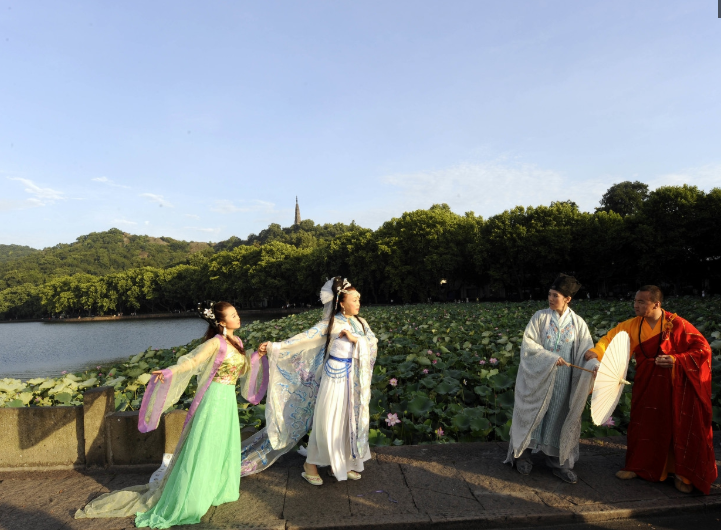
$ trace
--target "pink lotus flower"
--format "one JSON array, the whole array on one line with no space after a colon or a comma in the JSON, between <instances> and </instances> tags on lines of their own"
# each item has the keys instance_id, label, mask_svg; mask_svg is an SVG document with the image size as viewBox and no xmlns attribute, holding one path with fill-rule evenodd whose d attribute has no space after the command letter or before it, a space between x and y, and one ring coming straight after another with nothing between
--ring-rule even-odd
<instances>
[{"instance_id":1,"label":"pink lotus flower","mask_svg":"<svg viewBox=\"0 0 721 530\"><path fill-rule=\"evenodd\" d=\"M428 350L427 353L427 354L431 355L433 354L432 350Z\"/></svg>"},{"instance_id":2,"label":"pink lotus flower","mask_svg":"<svg viewBox=\"0 0 721 530\"><path fill-rule=\"evenodd\" d=\"M498 360L495 358L490 358L489 362L494 365L498 363Z\"/></svg>"},{"instance_id":3,"label":"pink lotus flower","mask_svg":"<svg viewBox=\"0 0 721 530\"><path fill-rule=\"evenodd\" d=\"M398 381L397 380L396 378L392 378L391 380L390 378L389 384L394 387L397 386Z\"/></svg>"},{"instance_id":4,"label":"pink lotus flower","mask_svg":"<svg viewBox=\"0 0 721 530\"><path fill-rule=\"evenodd\" d=\"M432 361L432 364L436 364L438 361L439 360L435 359Z\"/></svg>"},{"instance_id":5,"label":"pink lotus flower","mask_svg":"<svg viewBox=\"0 0 721 530\"><path fill-rule=\"evenodd\" d=\"M441 353L440 352L436 352L436 354L435 355L439 357L441 356Z\"/></svg>"},{"instance_id":6,"label":"pink lotus flower","mask_svg":"<svg viewBox=\"0 0 721 530\"><path fill-rule=\"evenodd\" d=\"M435 431L438 437L442 437L444 434L444 432L442 428L440 427Z\"/></svg>"},{"instance_id":7,"label":"pink lotus flower","mask_svg":"<svg viewBox=\"0 0 721 530\"><path fill-rule=\"evenodd\" d=\"M96 369L100 370L101 368L101 366L96 366Z\"/></svg>"},{"instance_id":8,"label":"pink lotus flower","mask_svg":"<svg viewBox=\"0 0 721 530\"><path fill-rule=\"evenodd\" d=\"M430 373L429 372L429 370L427 369L423 369L423 373L426 374Z\"/></svg>"},{"instance_id":9,"label":"pink lotus flower","mask_svg":"<svg viewBox=\"0 0 721 530\"><path fill-rule=\"evenodd\" d=\"M480 365L485 365L486 363L487 362L483 359L482 358L479 362Z\"/></svg>"},{"instance_id":10,"label":"pink lotus flower","mask_svg":"<svg viewBox=\"0 0 721 530\"><path fill-rule=\"evenodd\" d=\"M396 413L388 413L387 417L385 420L386 424L391 427L397 424L401 423Z\"/></svg>"},{"instance_id":11,"label":"pink lotus flower","mask_svg":"<svg viewBox=\"0 0 721 530\"><path fill-rule=\"evenodd\" d=\"M608 427L612 427L615 426L615 422L613 418L614 417L609 417L609 419L600 426Z\"/></svg>"},{"instance_id":12,"label":"pink lotus flower","mask_svg":"<svg viewBox=\"0 0 721 530\"><path fill-rule=\"evenodd\" d=\"M61 374L64 374L62 375L69 373L66 371L62 371Z\"/></svg>"}]
</instances>

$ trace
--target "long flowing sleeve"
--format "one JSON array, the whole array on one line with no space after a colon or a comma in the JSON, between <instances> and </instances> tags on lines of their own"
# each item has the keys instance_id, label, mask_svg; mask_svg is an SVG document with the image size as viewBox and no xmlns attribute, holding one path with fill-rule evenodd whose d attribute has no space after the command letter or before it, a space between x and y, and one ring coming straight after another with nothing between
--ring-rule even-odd
<instances>
[{"instance_id":1,"label":"long flowing sleeve","mask_svg":"<svg viewBox=\"0 0 721 530\"><path fill-rule=\"evenodd\" d=\"M269 378L265 412L267 433L273 448L278 449L294 443L309 430L312 413L319 386L325 352L325 345L328 321L321 321L314 326L282 342L272 343L269 353Z\"/></svg>"},{"instance_id":2,"label":"long flowing sleeve","mask_svg":"<svg viewBox=\"0 0 721 530\"><path fill-rule=\"evenodd\" d=\"M562 463L569 459L573 462L577 461L579 456L579 442L582 423L582 414L587 402L588 396L593 387L594 376L587 371L574 369L572 373L571 395L569 401L569 410L561 432L559 452L559 458ZM596 359L585 360L585 354L593 345L593 341L586 323L582 318L574 314L574 326L576 330L576 335L574 347L574 364L592 372L601 363Z\"/></svg>"},{"instance_id":3,"label":"long flowing sleeve","mask_svg":"<svg viewBox=\"0 0 721 530\"><path fill-rule=\"evenodd\" d=\"M358 385L354 385L353 400L353 406L356 423L356 434L354 442L359 455L363 458L365 449L368 445L370 416L369 407L371 392L371 386L373 369L377 355L377 339L365 320L361 320L366 334L360 337L354 348L353 362L358 364L354 374L358 379Z\"/></svg>"},{"instance_id":4,"label":"long flowing sleeve","mask_svg":"<svg viewBox=\"0 0 721 530\"><path fill-rule=\"evenodd\" d=\"M325 350L326 333L328 332L328 321L321 321L311 328L284 341L272 343L268 350L268 384L265 408L266 426L243 443L241 475L245 476L259 472L273 464L278 458L293 448L310 429L321 377Z\"/></svg>"},{"instance_id":5,"label":"long flowing sleeve","mask_svg":"<svg viewBox=\"0 0 721 530\"><path fill-rule=\"evenodd\" d=\"M528 446L532 432L542 420L548 407L554 384L557 367L556 362L560 356L545 349L543 345L542 335L547 328L550 317L550 310L541 310L534 314L525 329L521 346L520 363L515 386L515 401L511 429L511 438L506 462L513 462Z\"/></svg>"},{"instance_id":6,"label":"long flowing sleeve","mask_svg":"<svg viewBox=\"0 0 721 530\"><path fill-rule=\"evenodd\" d=\"M596 353L600 362L602 360L607 348L615 336L622 331L626 331L629 335L631 342L631 353L638 343L637 336L640 323L639 318L633 318L620 323L613 328L603 337L596 343L595 347L589 349Z\"/></svg>"},{"instance_id":7,"label":"long flowing sleeve","mask_svg":"<svg viewBox=\"0 0 721 530\"><path fill-rule=\"evenodd\" d=\"M138 427L141 432L147 432L157 428L162 414L175 404L183 394L193 376L199 376L202 380L213 364L211 361L218 352L220 345L219 338L212 338L198 346L189 353L179 358L176 364L161 371L163 377L163 381L153 376L146 389L140 410Z\"/></svg>"},{"instance_id":8,"label":"long flowing sleeve","mask_svg":"<svg viewBox=\"0 0 721 530\"><path fill-rule=\"evenodd\" d=\"M272 342L268 352L270 363L276 362L281 352L290 348L303 350L317 347L319 339L325 339L325 335L328 325L328 321L320 321L312 327L305 331L301 332L290 338L280 342Z\"/></svg>"}]
</instances>

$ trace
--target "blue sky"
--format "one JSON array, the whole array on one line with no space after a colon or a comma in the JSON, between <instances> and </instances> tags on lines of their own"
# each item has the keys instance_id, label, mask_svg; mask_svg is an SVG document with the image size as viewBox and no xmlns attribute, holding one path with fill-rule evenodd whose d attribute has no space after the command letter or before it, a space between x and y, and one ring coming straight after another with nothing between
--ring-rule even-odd
<instances>
[{"instance_id":1,"label":"blue sky","mask_svg":"<svg viewBox=\"0 0 721 530\"><path fill-rule=\"evenodd\" d=\"M257 232L273 222L292 224L295 196L299 197L302 216L320 223L352 220L371 229L404 212L446 201L458 214L470 210L487 217L517 205L536 205L570 199L591 212L608 186L624 180L641 180L652 187L689 182L707 191L721 184L721 26L715 1L430 1L219 2L175 1L73 2L0 0L0 242L44 247L114 227L133 233L210 242Z\"/></svg>"}]
</instances>

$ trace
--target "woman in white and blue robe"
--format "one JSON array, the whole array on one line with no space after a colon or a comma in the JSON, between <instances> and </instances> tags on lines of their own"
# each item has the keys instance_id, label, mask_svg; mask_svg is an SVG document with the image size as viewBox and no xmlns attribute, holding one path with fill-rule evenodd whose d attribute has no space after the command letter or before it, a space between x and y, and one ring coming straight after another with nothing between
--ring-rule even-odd
<instances>
[{"instance_id":1,"label":"woman in white and blue robe","mask_svg":"<svg viewBox=\"0 0 721 530\"><path fill-rule=\"evenodd\" d=\"M311 429L307 450L307 459L302 476L312 485L321 485L323 481L318 474L317 466L329 466L332 474L339 480L358 480L365 461L370 460L369 437L369 409L372 373L377 353L377 339L365 320L357 316L360 305L360 294L344 278L336 277L328 282L321 291L321 299L325 305L323 319L313 327L285 341L260 344L258 352L269 356L269 378L265 413L267 427L244 442L241 467L243 476L259 472L271 465L277 458L297 445L303 436Z\"/></svg>"}]
</instances>

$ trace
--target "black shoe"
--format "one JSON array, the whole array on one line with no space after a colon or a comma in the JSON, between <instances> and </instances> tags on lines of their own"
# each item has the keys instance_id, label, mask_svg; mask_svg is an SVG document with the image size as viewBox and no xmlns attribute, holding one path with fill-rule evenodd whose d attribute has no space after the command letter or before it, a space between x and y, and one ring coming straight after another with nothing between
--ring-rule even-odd
<instances>
[{"instance_id":1,"label":"black shoe","mask_svg":"<svg viewBox=\"0 0 721 530\"><path fill-rule=\"evenodd\" d=\"M527 460L516 460L516 468L520 474L524 475L528 475L531 473L533 466L531 461Z\"/></svg>"},{"instance_id":2,"label":"black shoe","mask_svg":"<svg viewBox=\"0 0 721 530\"><path fill-rule=\"evenodd\" d=\"M570 470L558 469L554 469L553 474L565 482L572 484L577 483L577 477L574 472Z\"/></svg>"}]
</instances>

